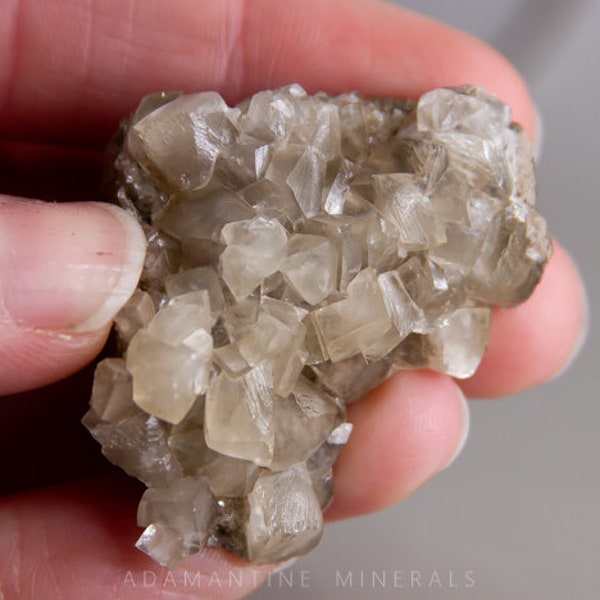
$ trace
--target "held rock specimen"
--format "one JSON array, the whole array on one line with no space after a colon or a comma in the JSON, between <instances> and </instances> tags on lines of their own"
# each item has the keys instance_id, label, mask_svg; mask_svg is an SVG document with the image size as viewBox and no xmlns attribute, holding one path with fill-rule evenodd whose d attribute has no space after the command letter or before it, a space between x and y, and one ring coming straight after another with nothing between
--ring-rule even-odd
<instances>
[{"instance_id":1,"label":"held rock specimen","mask_svg":"<svg viewBox=\"0 0 600 600\"><path fill-rule=\"evenodd\" d=\"M418 102L361 99L356 94L308 96L297 84L274 91L263 91L232 109L214 92L186 95L163 93L147 96L122 127L114 151L113 173L118 203L138 216L147 231L148 252L139 288L115 321L123 356L104 360L97 367L90 410L84 420L107 458L148 485L139 505L138 524L145 528L136 546L169 568L206 545L222 546L257 563L277 562L308 551L318 543L323 527L322 511L332 499L332 464L351 431L344 408L397 369L427 367L461 378L472 376L487 345L491 306L511 306L528 298L551 252L544 221L534 210L535 185L530 147L504 104L476 88L440 89L423 95Z\"/></svg>"}]
</instances>

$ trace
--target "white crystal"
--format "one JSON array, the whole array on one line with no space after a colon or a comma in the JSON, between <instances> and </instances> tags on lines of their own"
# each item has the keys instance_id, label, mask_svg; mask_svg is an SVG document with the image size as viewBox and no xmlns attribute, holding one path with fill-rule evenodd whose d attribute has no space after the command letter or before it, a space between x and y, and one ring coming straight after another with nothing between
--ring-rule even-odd
<instances>
[{"instance_id":1,"label":"white crystal","mask_svg":"<svg viewBox=\"0 0 600 600\"><path fill-rule=\"evenodd\" d=\"M143 166L158 177L165 180L174 190L185 190L194 189L204 186L211 177L219 150L232 141L233 131L231 126L227 126L226 114L228 109L222 98L216 92L206 92L192 96L182 96L155 110L139 121L130 129L127 141L128 150Z\"/></svg>"},{"instance_id":2,"label":"white crystal","mask_svg":"<svg viewBox=\"0 0 600 600\"><path fill-rule=\"evenodd\" d=\"M314 150L309 147L305 150L288 176L286 182L294 194L297 202L306 217L310 217L315 215L320 212L321 206L321 196L325 172L325 166L321 159Z\"/></svg>"},{"instance_id":3,"label":"white crystal","mask_svg":"<svg viewBox=\"0 0 600 600\"><path fill-rule=\"evenodd\" d=\"M274 404L273 413L273 419L275 435L274 442L273 458L269 466L270 470L278 471L305 460L322 444L326 441L336 422L343 415L338 401L301 376L296 383L290 396L286 398L277 398Z\"/></svg>"},{"instance_id":4,"label":"white crystal","mask_svg":"<svg viewBox=\"0 0 600 600\"><path fill-rule=\"evenodd\" d=\"M290 238L287 248L287 254L280 269L286 279L296 292L308 303L314 305L318 304L335 290L338 278L338 263L337 250L327 238L319 236L299 234L295 234Z\"/></svg>"},{"instance_id":5,"label":"white crystal","mask_svg":"<svg viewBox=\"0 0 600 600\"><path fill-rule=\"evenodd\" d=\"M156 312L151 296L147 293L137 289L115 318L115 326L121 339L125 342L129 342L138 330L146 326L154 316Z\"/></svg>"},{"instance_id":6,"label":"white crystal","mask_svg":"<svg viewBox=\"0 0 600 600\"><path fill-rule=\"evenodd\" d=\"M339 283L337 288L341 291L345 291L349 282L367 265L367 232L369 228L369 219L346 216L327 215L318 216L306 221L302 225L302 232L328 238L334 243L341 260L339 272Z\"/></svg>"},{"instance_id":7,"label":"white crystal","mask_svg":"<svg viewBox=\"0 0 600 600\"><path fill-rule=\"evenodd\" d=\"M209 448L206 444L202 422L175 427L169 438L169 446L183 470L185 475L204 476L215 497L237 497L246 495L251 489L261 469L251 462L224 455Z\"/></svg>"},{"instance_id":8,"label":"white crystal","mask_svg":"<svg viewBox=\"0 0 600 600\"><path fill-rule=\"evenodd\" d=\"M437 133L452 131L486 137L492 137L499 134L510 125L510 108L494 97L474 87L467 87L464 93L458 93L454 90L448 89L437 89L423 95L419 100L417 108L417 123L420 131Z\"/></svg>"},{"instance_id":9,"label":"white crystal","mask_svg":"<svg viewBox=\"0 0 600 600\"><path fill-rule=\"evenodd\" d=\"M126 473L139 479L149 486L164 486L182 476L181 470L168 445L168 428L162 421L134 407L135 410L112 422L103 421L94 416L93 410L89 412L84 421L94 437L102 446L102 452L110 461L121 466ZM140 448L144 448L144 452L140 452Z\"/></svg>"},{"instance_id":10,"label":"white crystal","mask_svg":"<svg viewBox=\"0 0 600 600\"><path fill-rule=\"evenodd\" d=\"M103 421L113 422L125 416L131 411L132 403L132 378L125 366L125 360L117 358L107 358L98 363L96 370L90 405L95 414Z\"/></svg>"},{"instance_id":11,"label":"white crystal","mask_svg":"<svg viewBox=\"0 0 600 600\"><path fill-rule=\"evenodd\" d=\"M208 535L208 523L211 515L213 498L207 480L202 476L182 478L165 488L149 488L144 494L139 505L137 518L139 526L146 526L152 523L164 523L185 535L188 531L193 532L189 538L189 543L200 546L204 544ZM173 510L171 505L178 505L179 510Z\"/></svg>"},{"instance_id":12,"label":"white crystal","mask_svg":"<svg viewBox=\"0 0 600 600\"><path fill-rule=\"evenodd\" d=\"M205 429L206 443L211 449L229 456L240 458L262 465L268 465L272 459L274 442L272 377L269 367L260 364L241 377L234 379L223 372L212 383L206 396Z\"/></svg>"},{"instance_id":13,"label":"white crystal","mask_svg":"<svg viewBox=\"0 0 600 600\"><path fill-rule=\"evenodd\" d=\"M446 235L444 226L437 216L429 198L425 194L416 177L410 174L401 173L397 174L373 175L375 199L375 204L387 220L397 228L399 242L408 250L416 250L440 244L446 241Z\"/></svg>"},{"instance_id":14,"label":"white crystal","mask_svg":"<svg viewBox=\"0 0 600 600\"><path fill-rule=\"evenodd\" d=\"M365 355L361 353L334 364L326 361L316 364L311 367L322 386L336 396L342 398L348 403L353 402L361 398L389 375L391 368L391 360L387 357L380 361L369 363ZM398 367L403 368L403 365Z\"/></svg>"},{"instance_id":15,"label":"white crystal","mask_svg":"<svg viewBox=\"0 0 600 600\"><path fill-rule=\"evenodd\" d=\"M188 339L199 330L210 331L211 327L211 311L208 293L205 289L198 292L191 292L173 299L168 305L158 312L154 318L150 321L145 329L148 333L168 344L175 346L182 345L188 345Z\"/></svg>"},{"instance_id":16,"label":"white crystal","mask_svg":"<svg viewBox=\"0 0 600 600\"><path fill-rule=\"evenodd\" d=\"M372 269L366 269L358 274L348 286L348 298L316 310L312 314L319 338L329 357L332 362L338 362L353 355L366 350L375 343L387 332L392 324L374 273Z\"/></svg>"},{"instance_id":17,"label":"white crystal","mask_svg":"<svg viewBox=\"0 0 600 600\"><path fill-rule=\"evenodd\" d=\"M164 208L157 216L155 222L163 230L170 235L180 240L193 239L219 241L223 226L228 222L250 219L254 216L254 212L248 203L239 195L225 189L219 190L203 189L190 194L173 194Z\"/></svg>"},{"instance_id":18,"label":"white crystal","mask_svg":"<svg viewBox=\"0 0 600 600\"><path fill-rule=\"evenodd\" d=\"M186 331L187 337L178 346L164 342L145 330L140 330L131 341L126 357L127 369L133 377L133 400L143 410L169 423L177 423L183 419L193 404L198 395L205 391L208 383L210 363L212 351L212 338L205 330L198 330L190 334Z\"/></svg>"},{"instance_id":19,"label":"white crystal","mask_svg":"<svg viewBox=\"0 0 600 600\"><path fill-rule=\"evenodd\" d=\"M378 283L383 293L383 300L393 324L399 335L398 343L413 331L418 331L422 325L424 320L424 316L422 312L412 299L406 289L402 279L397 271L384 272L378 276Z\"/></svg>"},{"instance_id":20,"label":"white crystal","mask_svg":"<svg viewBox=\"0 0 600 600\"><path fill-rule=\"evenodd\" d=\"M229 344L214 350L213 359L220 368L225 370L230 377L236 378L247 373L252 368L246 360L236 344Z\"/></svg>"},{"instance_id":21,"label":"white crystal","mask_svg":"<svg viewBox=\"0 0 600 600\"><path fill-rule=\"evenodd\" d=\"M135 545L140 550L152 558L161 565L172 569L176 567L185 555L183 536L173 528L159 524L150 524L145 529Z\"/></svg>"},{"instance_id":22,"label":"white crystal","mask_svg":"<svg viewBox=\"0 0 600 600\"><path fill-rule=\"evenodd\" d=\"M323 204L323 210L329 214L342 214L344 208L346 196L350 191L350 183L354 173L354 163L347 159L343 159L339 170L331 186L327 192L327 195Z\"/></svg>"},{"instance_id":23,"label":"white crystal","mask_svg":"<svg viewBox=\"0 0 600 600\"><path fill-rule=\"evenodd\" d=\"M225 305L221 284L217 273L211 266L204 266L191 269L184 270L168 276L165 280L165 288L169 297L173 298L193 292L205 290L208 292L208 301L212 315L215 317L221 313Z\"/></svg>"},{"instance_id":24,"label":"white crystal","mask_svg":"<svg viewBox=\"0 0 600 600\"><path fill-rule=\"evenodd\" d=\"M257 210L258 214L268 219L275 218L279 220L282 224L293 223L297 222L302 216L302 212L296 201L293 193L286 184L277 183L265 178L262 178L244 188L243 193L245 200Z\"/></svg>"},{"instance_id":25,"label":"white crystal","mask_svg":"<svg viewBox=\"0 0 600 600\"><path fill-rule=\"evenodd\" d=\"M303 463L278 473L264 472L258 479L252 491L248 497L250 512L246 535L249 559L256 564L275 563L308 551L317 544L322 534L322 514L320 505L313 489L309 474Z\"/></svg>"},{"instance_id":26,"label":"white crystal","mask_svg":"<svg viewBox=\"0 0 600 600\"><path fill-rule=\"evenodd\" d=\"M238 300L244 299L262 282L264 278L276 271L284 258L287 241L287 232L277 220L258 217L254 219L230 223L223 227L222 238L227 246L221 257L221 268L223 278L231 291Z\"/></svg>"},{"instance_id":27,"label":"white crystal","mask_svg":"<svg viewBox=\"0 0 600 600\"><path fill-rule=\"evenodd\" d=\"M341 445L346 444L350 436L353 427L352 423L342 423L337 427L333 430L327 439L328 444L334 444Z\"/></svg>"},{"instance_id":28,"label":"white crystal","mask_svg":"<svg viewBox=\"0 0 600 600\"><path fill-rule=\"evenodd\" d=\"M435 348L429 360L429 367L458 378L468 378L474 374L486 349L489 335L490 319L490 310L486 308L464 308L456 311L449 317L446 324L429 335L429 339Z\"/></svg>"}]
</instances>

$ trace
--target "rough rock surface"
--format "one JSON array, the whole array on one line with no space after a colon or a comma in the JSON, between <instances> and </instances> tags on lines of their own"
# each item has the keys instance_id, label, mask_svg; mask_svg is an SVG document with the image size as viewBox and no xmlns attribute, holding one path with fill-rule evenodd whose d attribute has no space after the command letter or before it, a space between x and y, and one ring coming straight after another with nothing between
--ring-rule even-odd
<instances>
[{"instance_id":1,"label":"rough rock surface","mask_svg":"<svg viewBox=\"0 0 600 600\"><path fill-rule=\"evenodd\" d=\"M323 524L322 512L332 498L332 464L352 429L345 421L345 403L354 401L397 369L427 367L461 378L472 376L487 346L491 306L510 306L525 300L536 286L551 250L543 220L535 210L535 184L530 146L505 105L477 88L439 89L426 94L417 101L365 100L354 94L309 96L297 84L274 91L262 91L233 109L214 91L190 95L161 93L145 97L117 135L112 172L118 203L138 216L147 233L148 253L139 288L115 321L123 356L104 360L97 367L91 407L84 420L106 456L149 487L139 505L138 524L145 528L136 546L170 568L205 545L223 546L257 563L277 562L308 551L319 542Z\"/></svg>"}]
</instances>

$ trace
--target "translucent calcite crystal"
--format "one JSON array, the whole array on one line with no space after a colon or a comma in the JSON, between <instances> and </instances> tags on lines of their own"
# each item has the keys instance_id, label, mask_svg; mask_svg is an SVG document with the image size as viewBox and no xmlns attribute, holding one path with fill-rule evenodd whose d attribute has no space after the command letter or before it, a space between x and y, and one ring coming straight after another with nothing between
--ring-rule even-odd
<instances>
[{"instance_id":1,"label":"translucent calcite crystal","mask_svg":"<svg viewBox=\"0 0 600 600\"><path fill-rule=\"evenodd\" d=\"M323 511L332 498L332 464L352 431L345 419L345 403L358 399L395 370L428 367L462 379L473 374L487 346L491 307L516 305L531 295L551 251L543 219L534 211L535 185L530 147L504 104L477 88L440 89L427 93L418 101L364 100L355 94L309 96L298 85L262 92L232 108L215 92L187 95L164 93L147 96L122 127L112 150L112 174L118 202L142 222L149 240L146 262L138 289L115 320L122 356L102 360L97 368L90 411L83 420L109 459L149 486L139 506L138 524L145 528L136 546L169 568L205 545L222 546L257 563L277 562L310 550L322 535Z\"/></svg>"}]
</instances>

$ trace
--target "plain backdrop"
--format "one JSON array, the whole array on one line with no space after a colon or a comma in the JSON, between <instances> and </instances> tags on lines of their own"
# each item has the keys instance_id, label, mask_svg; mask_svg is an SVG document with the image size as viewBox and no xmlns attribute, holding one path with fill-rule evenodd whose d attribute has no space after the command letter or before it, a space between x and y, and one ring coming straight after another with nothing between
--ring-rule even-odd
<instances>
[{"instance_id":1,"label":"plain backdrop","mask_svg":"<svg viewBox=\"0 0 600 600\"><path fill-rule=\"evenodd\" d=\"M470 439L456 463L402 504L379 514L328 526L321 545L253 595L253 600L377 598L429 599L450 598L556 600L590 600L600 598L600 435L599 373L600 335L593 316L600 297L599 257L600 196L599 140L600 80L597 71L600 55L600 2L593 0L413 0L400 3L478 35L499 49L519 68L532 90L543 120L544 140L539 165L539 205L552 231L579 262L587 284L592 320L587 344L567 373L540 388L507 399L471 402L472 420Z\"/></svg>"}]
</instances>

